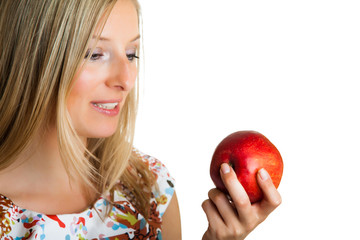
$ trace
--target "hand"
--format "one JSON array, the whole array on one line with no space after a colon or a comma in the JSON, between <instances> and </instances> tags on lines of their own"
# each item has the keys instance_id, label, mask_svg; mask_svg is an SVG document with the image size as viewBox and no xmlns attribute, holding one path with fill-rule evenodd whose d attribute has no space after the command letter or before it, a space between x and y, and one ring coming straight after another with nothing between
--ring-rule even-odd
<instances>
[{"instance_id":1,"label":"hand","mask_svg":"<svg viewBox=\"0 0 360 240\"><path fill-rule=\"evenodd\" d=\"M225 239L242 240L258 225L265 220L270 213L281 203L281 197L274 185L269 175L264 168L258 171L257 178L258 183L264 194L263 201L251 204L247 194L238 180L234 171L228 164L221 164L221 176L232 200L231 202L226 195L217 189L211 189L208 194L210 198L203 202L202 207L206 214L209 223L209 227L203 236L202 240L221 240Z\"/></svg>"}]
</instances>

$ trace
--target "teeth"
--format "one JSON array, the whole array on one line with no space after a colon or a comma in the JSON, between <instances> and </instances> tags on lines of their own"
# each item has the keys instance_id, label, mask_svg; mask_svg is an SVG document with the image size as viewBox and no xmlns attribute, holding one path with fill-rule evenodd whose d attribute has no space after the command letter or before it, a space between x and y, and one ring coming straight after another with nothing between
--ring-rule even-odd
<instances>
[{"instance_id":1,"label":"teeth","mask_svg":"<svg viewBox=\"0 0 360 240\"><path fill-rule=\"evenodd\" d=\"M119 104L117 103L101 103L103 104L97 103L93 103L94 106L99 107L105 109L110 109L108 110L113 109Z\"/></svg>"}]
</instances>

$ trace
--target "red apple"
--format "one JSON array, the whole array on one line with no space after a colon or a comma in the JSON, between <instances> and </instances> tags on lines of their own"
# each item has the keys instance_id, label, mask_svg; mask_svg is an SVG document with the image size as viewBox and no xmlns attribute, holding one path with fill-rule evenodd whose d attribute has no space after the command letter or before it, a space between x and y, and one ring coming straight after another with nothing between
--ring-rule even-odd
<instances>
[{"instance_id":1,"label":"red apple","mask_svg":"<svg viewBox=\"0 0 360 240\"><path fill-rule=\"evenodd\" d=\"M247 193L252 203L260 201L263 197L263 194L257 183L256 173L262 168L265 168L271 177L276 189L279 185L283 171L283 163L281 155L275 146L263 135L254 131L239 131L231 134L221 141L215 150L211 161L210 172L211 177L216 187L227 194L228 192L223 183L220 174L220 167L222 163L228 163L234 170L238 179Z\"/></svg>"}]
</instances>

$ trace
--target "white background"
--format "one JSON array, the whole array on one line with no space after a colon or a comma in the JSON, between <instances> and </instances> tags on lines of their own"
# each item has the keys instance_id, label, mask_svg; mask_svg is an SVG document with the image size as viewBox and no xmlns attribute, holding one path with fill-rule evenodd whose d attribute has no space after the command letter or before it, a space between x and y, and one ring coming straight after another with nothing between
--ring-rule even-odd
<instances>
[{"instance_id":1,"label":"white background","mask_svg":"<svg viewBox=\"0 0 360 240\"><path fill-rule=\"evenodd\" d=\"M145 67L141 77L141 99L137 125L135 145L142 151L158 158L166 165L177 182L176 188L181 210L183 240L200 239L207 228L207 222L201 206L213 184L209 175L209 166L215 146L227 135L238 130L256 130L268 137L278 148L284 159L284 174L279 189L283 199L282 205L246 239L274 239L281 240L360 239L360 179L359 168L360 132L359 95L360 63L360 2L343 0L261 1L215 0L142 0L145 52Z\"/></svg>"}]
</instances>

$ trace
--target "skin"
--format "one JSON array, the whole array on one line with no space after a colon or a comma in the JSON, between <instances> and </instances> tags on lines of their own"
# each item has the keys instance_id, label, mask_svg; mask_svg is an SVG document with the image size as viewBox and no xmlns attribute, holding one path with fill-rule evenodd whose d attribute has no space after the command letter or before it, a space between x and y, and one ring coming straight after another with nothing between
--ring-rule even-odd
<instances>
[{"instance_id":1,"label":"skin","mask_svg":"<svg viewBox=\"0 0 360 240\"><path fill-rule=\"evenodd\" d=\"M262 222L263 222L274 209L280 205L281 201L281 197L277 190L273 184L271 179L265 169L261 169L257 175L257 181L264 194L264 199L260 202L251 205L249 198L244 189L238 180L234 171L228 164L222 164L220 173L225 186L229 192L232 201L230 202L226 195L217 189L213 189L208 192L209 199L205 200L202 205L203 209L206 214L209 223L209 227L203 236L202 240L223 239L242 240Z\"/></svg>"},{"instance_id":2,"label":"skin","mask_svg":"<svg viewBox=\"0 0 360 240\"><path fill-rule=\"evenodd\" d=\"M175 191L174 194L168 207L165 212L163 216L162 233L163 240L164 239L179 240L183 239L181 237L181 223L180 214L177 196Z\"/></svg>"}]
</instances>

